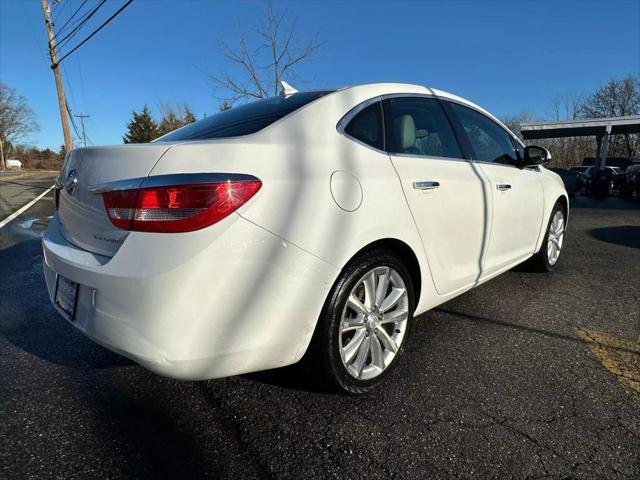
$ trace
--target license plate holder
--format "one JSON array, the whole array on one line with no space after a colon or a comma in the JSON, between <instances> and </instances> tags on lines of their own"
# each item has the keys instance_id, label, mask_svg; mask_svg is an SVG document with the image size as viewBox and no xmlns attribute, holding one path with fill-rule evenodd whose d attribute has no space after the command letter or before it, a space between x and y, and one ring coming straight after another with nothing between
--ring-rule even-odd
<instances>
[{"instance_id":1,"label":"license plate holder","mask_svg":"<svg viewBox=\"0 0 640 480\"><path fill-rule=\"evenodd\" d=\"M79 285L57 274L56 279L55 298L55 303L64 313L67 319L73 322L75 319L77 301Z\"/></svg>"}]
</instances>

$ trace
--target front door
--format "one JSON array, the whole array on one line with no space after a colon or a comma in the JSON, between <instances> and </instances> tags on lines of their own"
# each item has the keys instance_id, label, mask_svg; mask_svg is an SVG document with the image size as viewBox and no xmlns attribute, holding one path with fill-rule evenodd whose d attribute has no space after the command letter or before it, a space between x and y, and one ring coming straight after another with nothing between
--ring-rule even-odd
<instances>
[{"instance_id":1,"label":"front door","mask_svg":"<svg viewBox=\"0 0 640 480\"><path fill-rule=\"evenodd\" d=\"M483 265L482 277L489 276L496 272L520 262L533 254L541 230L544 203L543 198L543 189L537 168L521 168L514 166L517 156L514 146L515 141L507 131L487 116L475 110L456 103L448 103L451 109L460 123L469 141L473 158L487 180L487 185L491 192L491 229L488 247Z\"/></svg>"}]
</instances>

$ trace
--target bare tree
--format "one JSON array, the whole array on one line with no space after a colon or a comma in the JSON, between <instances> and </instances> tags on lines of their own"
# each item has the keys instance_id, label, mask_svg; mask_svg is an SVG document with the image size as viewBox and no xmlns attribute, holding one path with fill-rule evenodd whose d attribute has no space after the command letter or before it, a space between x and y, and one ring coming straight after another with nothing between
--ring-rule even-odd
<instances>
[{"instance_id":1,"label":"bare tree","mask_svg":"<svg viewBox=\"0 0 640 480\"><path fill-rule=\"evenodd\" d=\"M501 118L502 122L515 134L521 139L524 140L521 131L521 125L527 123L531 123L536 122L541 120L538 118L529 111L523 110L520 114L516 115L508 116Z\"/></svg>"},{"instance_id":2,"label":"bare tree","mask_svg":"<svg viewBox=\"0 0 640 480\"><path fill-rule=\"evenodd\" d=\"M573 120L579 118L581 113L581 109L584 101L584 96L575 92L564 92L566 93L557 94L553 96L550 102L550 112L547 113L551 120L559 121L566 120Z\"/></svg>"},{"instance_id":3,"label":"bare tree","mask_svg":"<svg viewBox=\"0 0 640 480\"><path fill-rule=\"evenodd\" d=\"M549 121L560 121L587 118L597 118L614 117L640 114L640 77L636 75L630 75L621 79L612 79L588 96L573 92L566 92L552 96L546 116ZM552 154L555 166L567 167L582 164L585 157L593 157L597 155L596 144L591 137L562 137L558 138L536 139L535 143L549 149ZM613 135L610 140L609 157L621 156L632 158L640 153L640 134ZM522 123L540 121L527 112L504 118L502 122L521 138L520 127Z\"/></svg>"},{"instance_id":4,"label":"bare tree","mask_svg":"<svg viewBox=\"0 0 640 480\"><path fill-rule=\"evenodd\" d=\"M543 120L527 111L524 111L517 115L504 117L502 121L509 129L528 144L533 144L545 147L551 152L553 160L552 166L561 167L568 167L581 164L584 157L595 155L595 143L591 138L583 137L559 138L550 138L538 139L531 141L524 140L521 131L521 125L527 123L533 123ZM552 120L564 120L566 112L573 112L572 102L566 102L566 98L575 98L572 96L560 95L555 97L552 102L552 106L557 106L558 116L554 116Z\"/></svg>"},{"instance_id":5,"label":"bare tree","mask_svg":"<svg viewBox=\"0 0 640 480\"><path fill-rule=\"evenodd\" d=\"M216 88L224 91L226 95L223 104L226 108L243 99L251 98L258 99L279 95L280 81L290 77L298 78L295 73L296 68L312 57L320 45L317 40L317 36L308 41L301 41L296 32L296 20L286 22L286 10L279 12L274 9L273 3L269 0L266 5L264 24L256 27L259 45L250 46L250 41L246 34L241 32L237 47L233 47L224 40L219 41L221 54L235 66L240 68L241 73L237 75L224 71L217 75L209 75Z\"/></svg>"},{"instance_id":6,"label":"bare tree","mask_svg":"<svg viewBox=\"0 0 640 480\"><path fill-rule=\"evenodd\" d=\"M640 114L640 76L631 74L621 79L611 79L604 85L596 90L593 94L588 97L582 105L581 114L586 118L616 117Z\"/></svg>"},{"instance_id":7,"label":"bare tree","mask_svg":"<svg viewBox=\"0 0 640 480\"><path fill-rule=\"evenodd\" d=\"M580 113L586 118L621 117L619 116L640 115L640 76L631 74L621 79L611 79L586 99L582 105ZM630 158L640 153L640 135L634 134L613 135L609 148L610 156L624 155Z\"/></svg>"},{"instance_id":8,"label":"bare tree","mask_svg":"<svg viewBox=\"0 0 640 480\"><path fill-rule=\"evenodd\" d=\"M3 83L0 84L0 166L5 170L5 155L10 153L11 147L16 141L39 129L33 111L29 106L25 97L18 95L15 89L9 87Z\"/></svg>"},{"instance_id":9,"label":"bare tree","mask_svg":"<svg viewBox=\"0 0 640 480\"><path fill-rule=\"evenodd\" d=\"M584 158L595 154L595 144L591 138L579 137L561 137L545 139L541 142L551 152L555 166L568 167L581 164ZM557 94L551 98L547 115L548 120L555 121L573 120L581 118L581 111L585 96L574 91L570 91Z\"/></svg>"}]
</instances>

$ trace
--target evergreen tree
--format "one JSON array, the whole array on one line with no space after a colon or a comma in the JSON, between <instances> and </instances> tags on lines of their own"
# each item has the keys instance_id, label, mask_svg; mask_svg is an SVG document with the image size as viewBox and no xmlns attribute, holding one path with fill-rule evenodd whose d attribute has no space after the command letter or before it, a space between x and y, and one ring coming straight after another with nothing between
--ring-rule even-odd
<instances>
[{"instance_id":1,"label":"evergreen tree","mask_svg":"<svg viewBox=\"0 0 640 480\"><path fill-rule=\"evenodd\" d=\"M164 114L159 126L159 131L161 135L163 135L196 121L195 116L188 105L185 103L182 108L175 108L165 103L162 108Z\"/></svg>"},{"instance_id":2,"label":"evergreen tree","mask_svg":"<svg viewBox=\"0 0 640 480\"><path fill-rule=\"evenodd\" d=\"M183 121L183 125L188 125L186 124L194 123L196 120L195 116L190 108L186 103L184 106L184 113L182 121Z\"/></svg>"},{"instance_id":3,"label":"evergreen tree","mask_svg":"<svg viewBox=\"0 0 640 480\"><path fill-rule=\"evenodd\" d=\"M133 112L133 117L127 126L127 132L123 137L123 143L148 143L160 136L158 125L151 115L147 105L145 105L142 112Z\"/></svg>"},{"instance_id":4,"label":"evergreen tree","mask_svg":"<svg viewBox=\"0 0 640 480\"><path fill-rule=\"evenodd\" d=\"M168 111L163 117L159 124L159 131L160 135L164 135L183 126L181 119L179 119L173 111Z\"/></svg>"},{"instance_id":5,"label":"evergreen tree","mask_svg":"<svg viewBox=\"0 0 640 480\"><path fill-rule=\"evenodd\" d=\"M57 155L57 157L60 161L64 161L67 151L66 153L66 148L64 144L61 146Z\"/></svg>"}]
</instances>

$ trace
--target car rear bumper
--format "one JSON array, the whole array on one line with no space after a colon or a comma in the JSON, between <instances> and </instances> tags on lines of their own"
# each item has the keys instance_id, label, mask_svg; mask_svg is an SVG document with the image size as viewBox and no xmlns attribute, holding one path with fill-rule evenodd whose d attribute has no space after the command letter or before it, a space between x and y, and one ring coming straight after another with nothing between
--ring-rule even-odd
<instances>
[{"instance_id":1,"label":"car rear bumper","mask_svg":"<svg viewBox=\"0 0 640 480\"><path fill-rule=\"evenodd\" d=\"M195 380L233 375L291 364L299 360L306 350L326 296L338 272L335 267L233 213L214 227L185 234L159 234L131 233L113 258L98 256L70 244L62 235L57 217L53 219L42 241L45 277L50 298L53 304L58 274L79 285L73 325L96 342L143 365L156 373L175 378Z\"/></svg>"}]
</instances>

